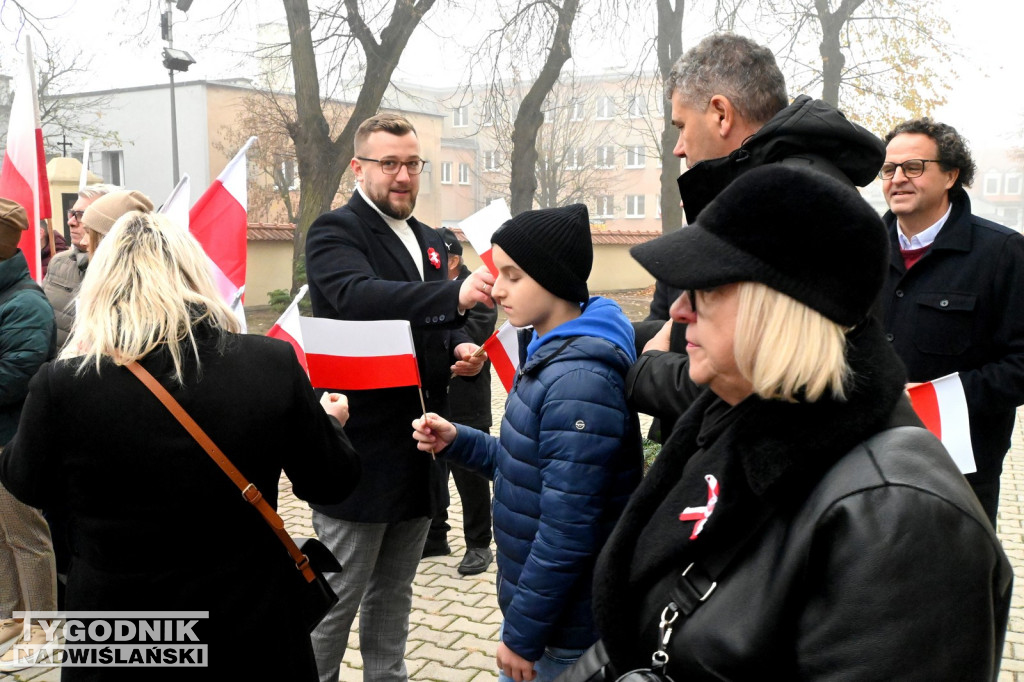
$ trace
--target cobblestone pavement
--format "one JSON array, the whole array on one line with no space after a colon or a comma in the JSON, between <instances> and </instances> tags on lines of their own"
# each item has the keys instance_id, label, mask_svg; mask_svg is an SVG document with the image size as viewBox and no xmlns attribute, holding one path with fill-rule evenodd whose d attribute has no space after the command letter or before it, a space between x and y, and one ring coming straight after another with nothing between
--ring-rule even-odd
<instances>
[{"instance_id":1,"label":"cobblestone pavement","mask_svg":"<svg viewBox=\"0 0 1024 682\"><path fill-rule=\"evenodd\" d=\"M495 594L495 569L493 563L488 571L478 576L462 577L455 571L465 551L462 529L462 508L454 485L450 485L452 504L449 511L452 530L448 537L453 552L450 556L429 558L422 562L414 584L414 594L406 659L410 679L418 681L487 682L498 679L494 662L501 617ZM1020 596L1024 582L1024 411L1023 407L1018 413L1011 450L1007 457L1003 474L998 529L1004 548L1014 567L1016 582L999 682L1024 682L1024 597ZM309 508L291 494L290 483L282 479L279 510L291 533L299 535L312 535ZM342 682L361 682L362 675L357 633L354 629L340 673ZM9 676L0 673L0 682L31 680L35 682L58 682L59 670L42 668L26 670ZM496 425L503 411L505 395L500 383L495 378L492 402ZM288 679L277 671L274 679Z\"/></svg>"}]
</instances>

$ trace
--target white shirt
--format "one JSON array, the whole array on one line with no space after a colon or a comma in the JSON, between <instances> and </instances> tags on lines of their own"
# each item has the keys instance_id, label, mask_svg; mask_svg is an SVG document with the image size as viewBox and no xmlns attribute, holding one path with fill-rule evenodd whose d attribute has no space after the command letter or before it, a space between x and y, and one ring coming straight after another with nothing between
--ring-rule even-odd
<instances>
[{"instance_id":1,"label":"white shirt","mask_svg":"<svg viewBox=\"0 0 1024 682\"><path fill-rule=\"evenodd\" d=\"M370 207L374 209L395 233L406 247L415 264L421 280L423 280L423 260L419 243L412 229L406 220L399 220L384 214L363 190L361 184L357 183L356 187L358 192Z\"/></svg>"},{"instance_id":2,"label":"white shirt","mask_svg":"<svg viewBox=\"0 0 1024 682\"><path fill-rule=\"evenodd\" d=\"M945 213L937 222L925 230L908 239L903 232L902 225L897 221L898 229L897 233L901 250L907 250L923 248L931 245L934 241L950 215L952 206L951 203Z\"/></svg>"}]
</instances>

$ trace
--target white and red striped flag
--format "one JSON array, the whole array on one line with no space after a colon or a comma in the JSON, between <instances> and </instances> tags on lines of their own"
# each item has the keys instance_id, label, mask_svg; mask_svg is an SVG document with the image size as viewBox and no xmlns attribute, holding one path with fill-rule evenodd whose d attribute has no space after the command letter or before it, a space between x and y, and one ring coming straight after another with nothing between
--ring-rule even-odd
<instances>
[{"instance_id":1,"label":"white and red striped flag","mask_svg":"<svg viewBox=\"0 0 1024 682\"><path fill-rule=\"evenodd\" d=\"M247 227L247 182L246 151L257 138L253 135L243 146L191 209L189 213L189 230L201 244L211 262L211 270L220 294L239 318L244 332L245 322L243 306L246 269Z\"/></svg>"},{"instance_id":2,"label":"white and red striped flag","mask_svg":"<svg viewBox=\"0 0 1024 682\"><path fill-rule=\"evenodd\" d=\"M43 276L39 238L40 220L50 218L52 214L37 96L35 70L30 39L26 36L26 63L22 74L18 76L10 113L5 153L0 171L0 196L17 202L26 210L29 228L21 235L19 246L26 259L31 277L41 283Z\"/></svg>"},{"instance_id":3,"label":"white and red striped flag","mask_svg":"<svg viewBox=\"0 0 1024 682\"><path fill-rule=\"evenodd\" d=\"M498 273L494 265L491 253L491 235L511 217L509 209L503 198L494 200L485 207L460 222L459 227L475 250L494 276L497 277Z\"/></svg>"},{"instance_id":4,"label":"white and red striped flag","mask_svg":"<svg viewBox=\"0 0 1024 682\"><path fill-rule=\"evenodd\" d=\"M407 320L347 321L324 318L299 317L301 341L311 382L315 388L342 390L361 390L390 388L404 386L420 386L420 378L410 324Z\"/></svg>"},{"instance_id":5,"label":"white and red striped flag","mask_svg":"<svg viewBox=\"0 0 1024 682\"><path fill-rule=\"evenodd\" d=\"M303 285L296 296L271 329L267 332L267 336L283 340L291 344L295 351L300 365L309 373L302 337L299 308L299 303L308 290L308 285Z\"/></svg>"},{"instance_id":6,"label":"white and red striped flag","mask_svg":"<svg viewBox=\"0 0 1024 682\"><path fill-rule=\"evenodd\" d=\"M908 389L908 393L915 411L921 419L927 429L940 439L962 473L966 474L976 472L976 466L970 434L969 414L963 386L958 374L955 373Z\"/></svg>"},{"instance_id":7,"label":"white and red striped flag","mask_svg":"<svg viewBox=\"0 0 1024 682\"><path fill-rule=\"evenodd\" d=\"M484 342L483 347L492 363L498 376L507 392L511 391L519 364L519 356L518 329L506 321L501 327Z\"/></svg>"}]
</instances>

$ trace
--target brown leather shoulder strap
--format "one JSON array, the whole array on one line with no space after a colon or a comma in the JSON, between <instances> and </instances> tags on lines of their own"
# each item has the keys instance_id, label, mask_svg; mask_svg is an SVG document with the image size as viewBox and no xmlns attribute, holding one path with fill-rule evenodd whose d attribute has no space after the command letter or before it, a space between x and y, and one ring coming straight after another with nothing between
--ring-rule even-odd
<instances>
[{"instance_id":1,"label":"brown leather shoulder strap","mask_svg":"<svg viewBox=\"0 0 1024 682\"><path fill-rule=\"evenodd\" d=\"M149 372L136 361L125 365L157 398L189 433L239 489L246 501L256 508L283 544L294 561L297 569L301 571L307 582L313 582L316 578L307 558L284 529L284 523L282 519L263 497L258 488L247 480L203 430L175 399Z\"/></svg>"}]
</instances>

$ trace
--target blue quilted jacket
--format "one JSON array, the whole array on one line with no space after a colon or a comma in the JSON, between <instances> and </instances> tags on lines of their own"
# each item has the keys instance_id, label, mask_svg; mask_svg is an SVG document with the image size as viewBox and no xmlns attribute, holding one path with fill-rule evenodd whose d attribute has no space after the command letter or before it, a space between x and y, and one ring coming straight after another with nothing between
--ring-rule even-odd
<instances>
[{"instance_id":1,"label":"blue quilted jacket","mask_svg":"<svg viewBox=\"0 0 1024 682\"><path fill-rule=\"evenodd\" d=\"M503 641L511 650L530 661L538 661L546 647L585 649L598 639L591 613L591 586L594 561L641 477L642 460L638 418L626 405L624 377L635 358L632 326L615 302L593 296L580 316L539 337L534 333L506 405L499 439L462 425L445 454L494 479L493 515L498 567L498 600L505 618Z\"/></svg>"}]
</instances>

